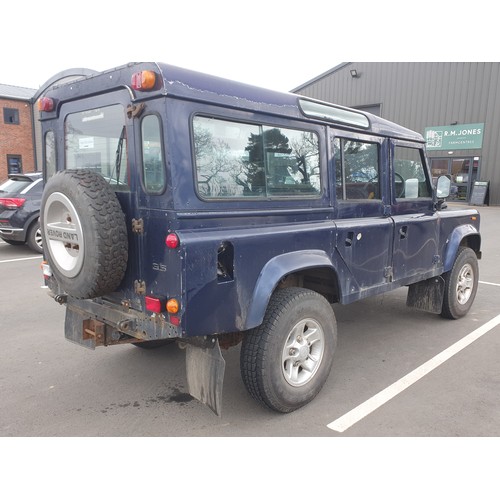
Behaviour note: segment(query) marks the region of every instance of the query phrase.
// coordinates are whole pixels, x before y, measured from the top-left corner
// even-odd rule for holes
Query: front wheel
[[[337,332],[335,316],[331,307],[324,297],[311,290],[296,288],[287,288],[276,291],[272,297],[262,324],[245,335],[241,349],[240,366],[243,381],[251,396],[265,406],[273,410],[284,413],[291,412],[309,403],[320,391],[327,379],[331,369],[336,344]]]
[[[441,316],[450,319],[457,319],[466,315],[471,307],[477,291],[479,272],[477,258],[475,252],[471,249],[467,247],[460,247],[453,266],[451,270],[443,275],[445,282],[445,287],[443,304]]]

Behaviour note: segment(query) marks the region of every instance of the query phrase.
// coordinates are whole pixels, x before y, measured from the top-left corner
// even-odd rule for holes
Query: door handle
[[[406,239],[408,234],[408,226],[402,226],[399,230],[399,235],[401,240],[404,239]]]

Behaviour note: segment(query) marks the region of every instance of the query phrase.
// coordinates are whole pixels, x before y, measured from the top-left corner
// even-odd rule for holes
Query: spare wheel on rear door
[[[69,170],[56,173],[46,184],[42,198],[41,217],[43,244],[46,257],[54,274],[62,289],[71,296],[82,299],[97,297],[112,292],[120,285],[126,270],[128,255],[128,241],[125,217],[115,193],[101,175],[87,170]]]

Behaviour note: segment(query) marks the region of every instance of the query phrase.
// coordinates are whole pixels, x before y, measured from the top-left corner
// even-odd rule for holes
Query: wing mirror
[[[440,176],[437,182],[436,192],[438,200],[439,199],[443,199],[447,198],[450,194],[451,188],[451,180],[446,176]]]
[[[435,205],[438,210],[448,208],[444,200],[450,195],[451,187],[451,181],[449,177],[445,176],[439,176],[436,187],[436,193],[437,201]]]

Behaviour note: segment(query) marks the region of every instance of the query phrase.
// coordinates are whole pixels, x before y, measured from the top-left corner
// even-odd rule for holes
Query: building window
[[[7,124],[14,124],[18,125],[20,123],[19,118],[19,112],[17,109],[9,108],[4,108],[3,111],[4,119],[4,123]]]
[[[18,174],[22,173],[22,157],[19,155],[7,155],[8,172],[9,176],[11,174]]]

